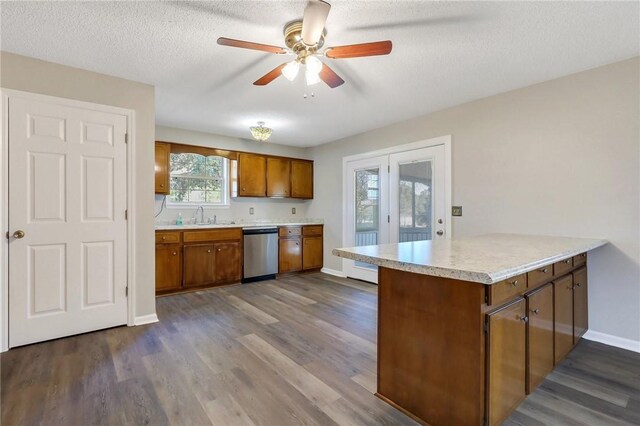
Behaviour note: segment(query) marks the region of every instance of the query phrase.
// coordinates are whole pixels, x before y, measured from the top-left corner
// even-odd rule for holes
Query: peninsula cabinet
[[[156,231],[156,294],[165,294],[240,282],[242,275],[242,228],[226,228],[224,229],[190,230],[180,231]]]
[[[155,144],[155,193],[167,195],[170,191],[169,180],[169,176],[170,172],[169,161],[171,149],[169,143],[157,142]]]
[[[544,379],[553,368],[554,364],[554,313],[553,309],[554,291],[553,285],[549,283],[531,292],[526,295],[528,323],[527,328],[527,393],[531,393]]]

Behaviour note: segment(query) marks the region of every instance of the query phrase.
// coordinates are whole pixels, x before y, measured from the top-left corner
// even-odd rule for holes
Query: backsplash
[[[216,217],[218,223],[245,223],[275,221],[282,222],[307,222],[308,201],[287,199],[236,198],[230,200],[230,206],[226,207],[204,208],[205,222]],[[184,224],[189,224],[196,213],[197,206],[181,207],[181,208],[165,206],[161,211],[164,196],[156,195],[155,200],[155,225],[173,225],[181,212]],[[294,207],[296,211],[295,215],[291,212]],[[253,214],[250,214],[250,209],[253,209]]]

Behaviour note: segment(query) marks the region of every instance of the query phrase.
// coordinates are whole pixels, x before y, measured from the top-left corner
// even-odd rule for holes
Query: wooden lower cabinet
[[[194,245],[184,245],[184,266],[183,281],[185,287],[201,287],[215,282],[214,263],[214,244],[194,244]]]
[[[527,328],[527,393],[531,393],[544,379],[552,370],[554,366],[554,307],[553,302],[554,290],[553,285],[550,283],[541,287],[526,295],[528,323]]]
[[[322,267],[323,263],[323,236],[317,237],[303,237],[303,270],[317,269]]]
[[[156,244],[155,257],[156,255],[156,290],[161,292],[181,289],[182,284],[182,248],[180,244]]]
[[[588,297],[587,274],[587,270],[584,266],[573,273],[573,299],[574,313],[573,336],[573,345],[577,344],[580,338],[585,334],[588,329]]]
[[[302,270],[302,253],[301,238],[280,238],[279,243],[279,273],[285,273],[294,272]]]
[[[526,359],[526,323],[527,319],[525,299],[521,298],[487,315],[487,367],[486,374],[487,397],[486,416],[490,425],[499,424],[509,416],[525,397]]]
[[[230,283],[240,281],[242,273],[241,269],[242,261],[242,250],[239,242],[214,243],[214,283]]]
[[[573,279],[572,275],[568,275],[553,282],[554,289],[555,309],[555,331],[554,335],[555,347],[555,363],[560,362],[568,353],[573,347]]]

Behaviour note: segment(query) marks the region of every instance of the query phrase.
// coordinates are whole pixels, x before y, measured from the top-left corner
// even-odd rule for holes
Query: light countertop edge
[[[232,228],[237,228],[248,229],[262,227],[271,227],[294,226],[303,226],[324,225],[324,223],[322,222],[313,221],[315,222],[287,222],[265,223],[247,223],[225,224],[216,224],[196,225],[192,224],[178,225],[155,225],[155,231],[168,231],[191,230],[219,229]]]
[[[535,261],[516,265],[512,267],[488,271],[473,270],[468,268],[460,268],[412,263],[389,258],[383,255],[375,256],[356,252],[360,247],[346,248],[337,248],[332,250],[332,254],[336,256],[392,269],[433,276],[475,282],[488,285],[495,284],[511,277],[525,273],[556,262],[564,260],[581,253],[590,251],[608,243],[608,241],[600,239],[583,239],[585,244],[575,248],[563,251],[557,254],[543,257]],[[413,244],[411,243],[399,243],[403,244]]]

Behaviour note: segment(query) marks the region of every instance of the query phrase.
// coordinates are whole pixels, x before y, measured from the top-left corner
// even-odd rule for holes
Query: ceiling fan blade
[[[319,74],[320,79],[324,81],[330,88],[335,88],[343,84],[344,80],[339,76],[327,65],[323,63],[323,66]]]
[[[274,80],[281,75],[282,75],[282,70],[287,64],[288,63],[283,63],[266,74],[254,82],[253,84],[259,86],[263,86],[268,84]]]
[[[325,56],[332,59],[350,58],[383,55],[389,54],[392,49],[392,42],[389,40],[383,41],[343,46],[331,47],[325,51]]]
[[[313,46],[319,41],[324,29],[331,6],[329,3],[321,0],[309,0],[304,12],[301,36],[305,44],[309,46]]]
[[[283,48],[276,46],[250,42],[222,37],[220,37],[216,42],[220,45],[234,47],[256,50],[279,54],[284,54],[288,52]]]

